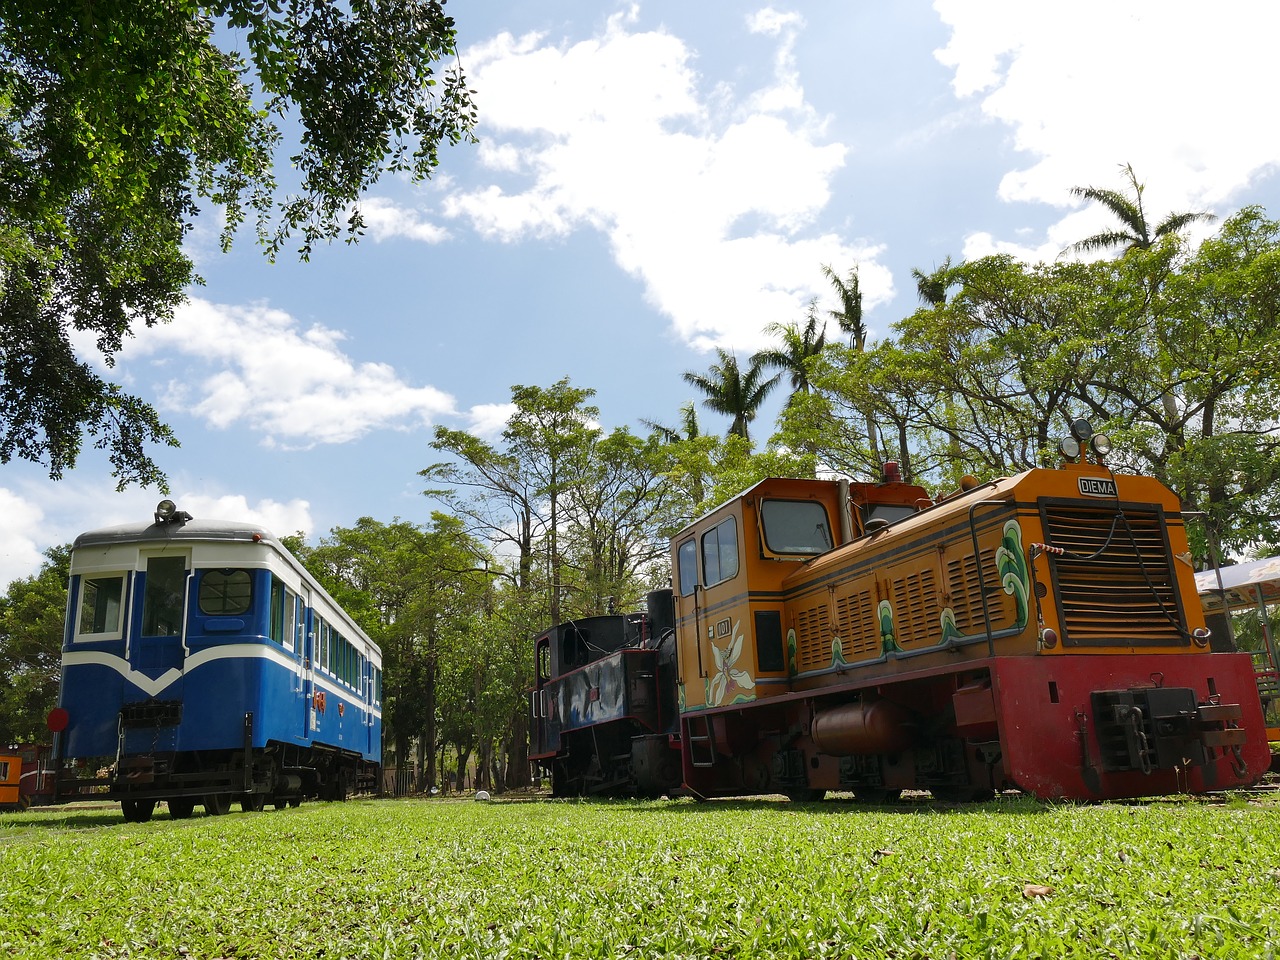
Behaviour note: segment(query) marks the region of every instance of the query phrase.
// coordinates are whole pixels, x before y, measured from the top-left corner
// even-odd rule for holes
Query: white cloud
[[[377,243],[397,236],[430,243],[438,243],[449,238],[449,232],[443,227],[424,221],[418,212],[397,206],[393,201],[382,197],[367,197],[361,201],[360,208],[368,234]]]
[[[262,431],[264,444],[300,447],[321,443],[346,443],[376,429],[405,429],[414,425],[427,425],[454,412],[453,398],[435,388],[409,386],[388,363],[356,362],[340,349],[345,334],[319,325],[303,328],[291,315],[261,304],[245,307],[225,306],[194,298],[178,308],[172,323],[144,330],[121,353],[132,376],[141,376],[140,361],[154,359],[154,370],[164,370],[167,377],[161,407],[191,412],[218,429],[240,424]]]
[[[442,208],[446,216],[466,219],[484,236],[505,241],[563,235],[586,226],[606,233],[619,266],[642,281],[647,301],[670,318],[676,335],[698,347],[752,348],[762,344],[767,323],[800,318],[807,300],[828,293],[819,265],[861,262],[868,307],[893,295],[889,273],[873,261],[878,249],[856,245],[814,228],[831,199],[831,178],[845,164],[846,146],[824,141],[822,121],[805,101],[792,50],[802,18],[765,8],[747,19],[748,31],[777,40],[774,81],[742,95],[724,86],[702,95],[693,53],[680,39],[662,30],[631,31],[636,8],[614,16],[599,37],[555,47],[543,35],[501,35],[464,53],[470,77],[485,108],[482,118],[490,146],[478,156],[493,175],[526,172],[530,179],[497,182],[447,197]]]
[[[500,436],[505,429],[511,417],[518,410],[514,403],[503,403],[501,404],[483,404],[474,406],[467,412],[468,432],[483,439],[492,440]]]
[[[43,550],[52,544],[45,541],[44,511],[34,502],[6,488],[0,487],[0,590],[16,579],[31,575],[37,572],[43,560]]]
[[[1011,128],[1016,148],[1026,154],[1029,165],[1005,174],[999,192],[1003,200],[1081,206],[1069,193],[1071,186],[1092,185],[1124,189],[1119,167],[1130,162],[1144,185],[1152,222],[1171,211],[1228,207],[1280,161],[1280,128],[1260,115],[1255,92],[1271,88],[1274,39],[1280,32],[1280,6],[1267,0],[1212,6],[1188,0],[1130,4],[1085,0],[1066,6],[998,0],[978,4],[955,0],[935,0],[934,6],[953,34],[936,58],[954,70],[953,88],[959,97],[980,97],[982,112]],[[1073,222],[1056,225],[1043,249],[1061,248],[1109,223],[1107,213],[1090,205]]]
[[[16,466],[20,480],[10,487],[0,487],[0,591],[13,581],[37,573],[44,562],[43,551],[52,546],[72,543],[80,533],[109,526],[148,522],[162,494],[135,486],[122,491],[115,491],[115,481],[104,474],[95,478],[85,471],[51,484],[40,468],[25,464]],[[315,525],[307,500],[296,499],[281,502],[268,498],[253,501],[244,495],[209,490],[205,485],[175,478],[171,498],[184,510],[199,518],[257,522],[274,534],[313,533]]]
[[[748,29],[752,32],[766,35],[775,36],[788,29],[803,27],[804,19],[800,14],[793,12],[781,12],[770,7],[766,7],[747,17]]]
[[[284,536],[300,532],[305,536],[311,534],[314,524],[311,516],[309,501],[296,499],[282,503],[269,498],[251,504],[246,496],[239,494],[209,494],[188,492],[177,494],[173,498],[180,508],[197,518],[243,521],[258,523],[277,536]]]

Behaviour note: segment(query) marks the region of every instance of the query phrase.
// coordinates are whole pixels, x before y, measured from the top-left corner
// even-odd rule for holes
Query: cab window
[[[125,578],[121,573],[101,576],[86,576],[81,579],[77,628],[77,639],[118,639],[121,635],[122,614]]]
[[[695,591],[697,582],[697,548],[695,540],[691,539],[679,545],[677,559],[679,583],[681,596],[689,596]]]
[[[143,601],[142,636],[178,636],[182,631],[186,580],[186,560],[182,557],[166,557],[151,557],[147,563],[145,587]]]
[[[765,500],[760,508],[766,548],[774,554],[790,554],[813,555],[824,553],[834,547],[830,525],[825,506],[815,501]]]
[[[739,567],[737,526],[735,517],[729,517],[703,535],[702,542],[704,584],[709,587],[736,577]]]

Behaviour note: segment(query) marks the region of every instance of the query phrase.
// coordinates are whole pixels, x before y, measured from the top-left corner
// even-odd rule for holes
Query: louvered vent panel
[[[1052,504],[1044,509],[1049,544],[1066,550],[1067,555],[1050,557],[1055,585],[1061,606],[1064,645],[1179,646],[1189,643],[1183,626],[1174,573],[1159,509],[1126,506],[1121,513],[1112,504]]]
[[[969,555],[947,561],[947,574],[950,605],[954,613],[958,629],[965,634],[984,634],[982,599],[977,565],[973,557]],[[988,609],[993,631],[1012,622],[1011,598],[1003,591],[996,567],[994,549],[982,550],[983,575],[988,593]]]
[[[797,613],[796,618],[797,650],[797,669],[802,672],[831,665],[831,635],[828,605],[823,601]]]
[[[837,634],[841,637],[843,654],[846,660],[852,661],[876,657],[881,653],[881,640],[879,624],[875,609],[875,602],[869,590],[865,590],[836,597]]]
[[[904,649],[931,645],[938,642],[941,636],[940,615],[933,569],[925,569],[892,581],[895,624],[898,645]]]

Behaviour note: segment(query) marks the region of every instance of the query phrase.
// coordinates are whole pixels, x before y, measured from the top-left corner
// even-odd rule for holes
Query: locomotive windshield
[[[829,519],[824,506],[815,501],[765,500],[760,508],[766,547],[771,553],[811,555],[823,553],[833,548]]]
[[[891,524],[907,518],[919,512],[918,508],[914,506],[894,504],[871,504],[866,510],[866,520],[883,520]]]

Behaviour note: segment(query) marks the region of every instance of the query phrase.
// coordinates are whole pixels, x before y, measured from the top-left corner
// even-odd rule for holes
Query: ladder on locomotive
[[[716,761],[715,739],[711,715],[701,714],[689,718],[686,722],[686,736],[690,761],[692,766],[705,768],[714,766]]]

